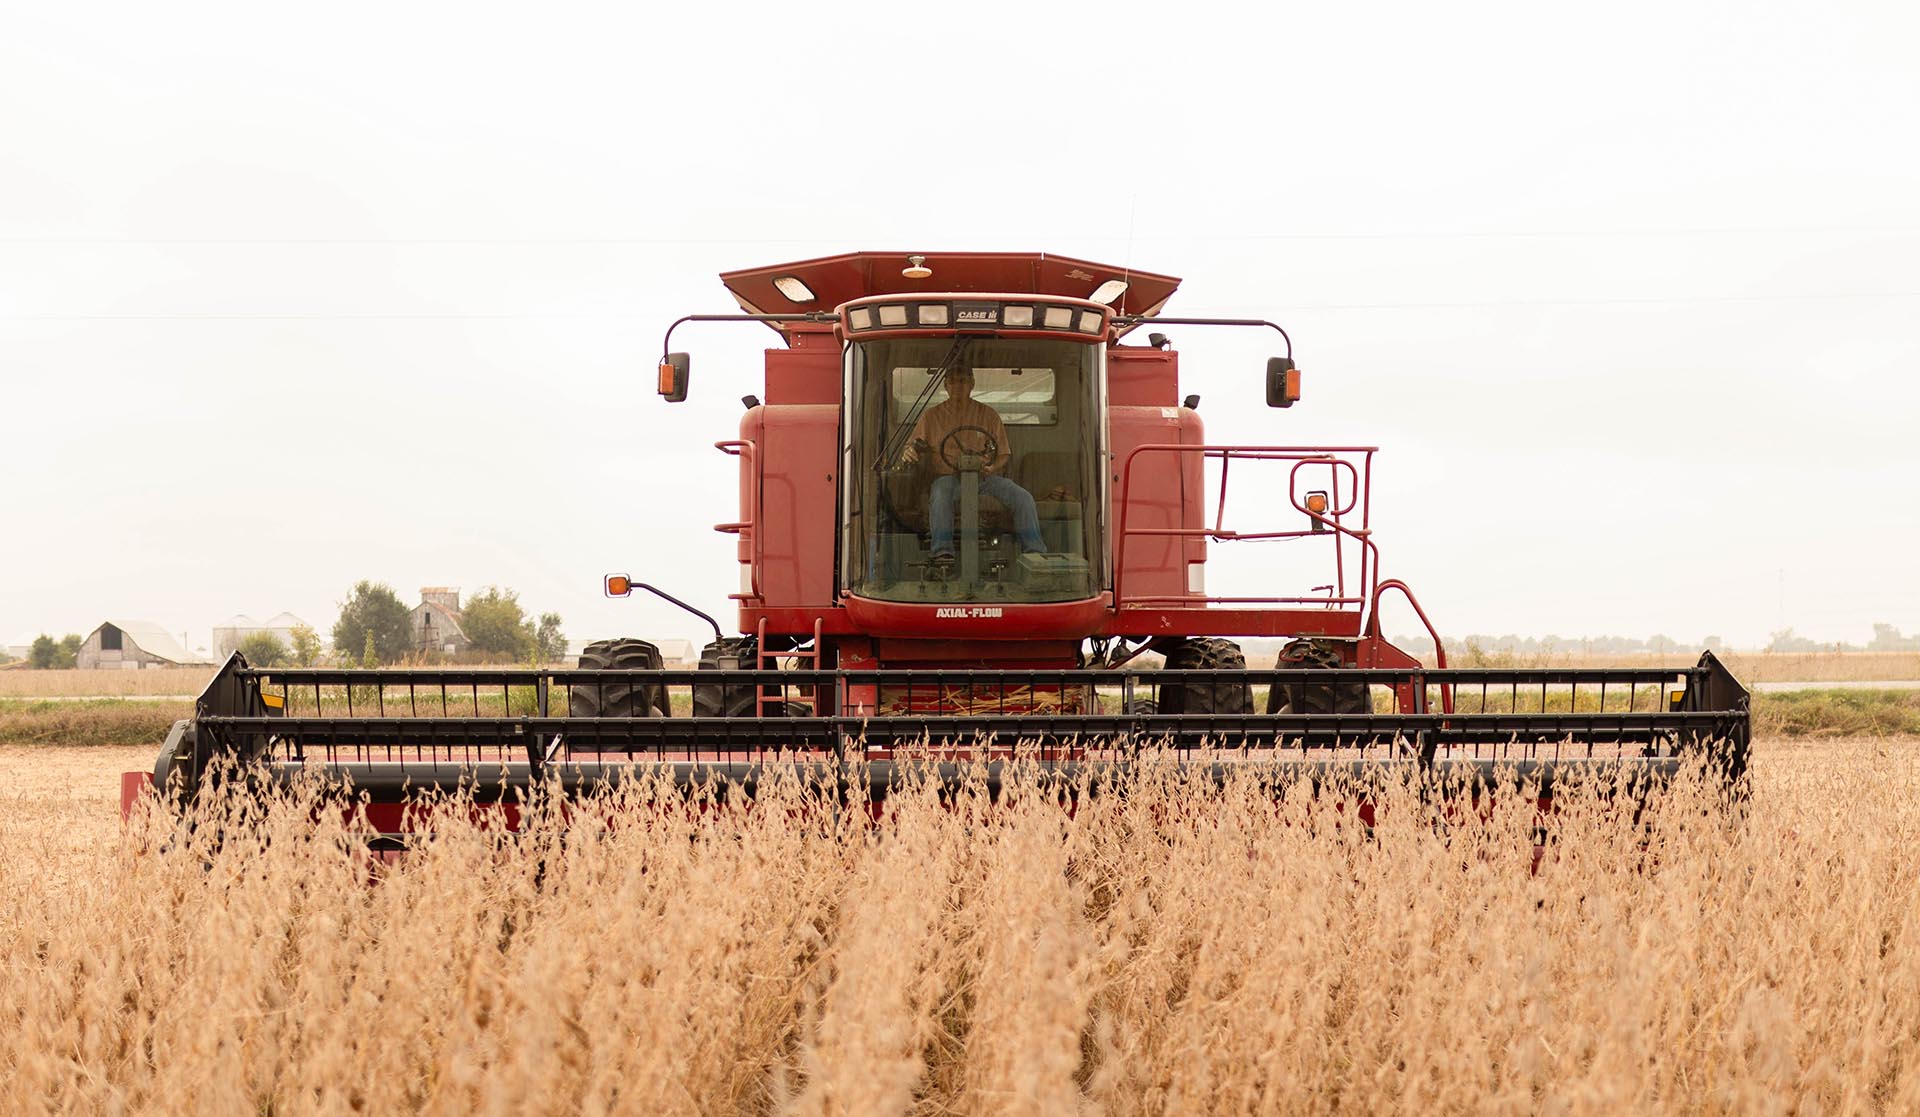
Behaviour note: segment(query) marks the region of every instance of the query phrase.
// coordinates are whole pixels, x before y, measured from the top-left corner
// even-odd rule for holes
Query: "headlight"
[[[949,320],[949,308],[944,304],[923,304],[918,307],[918,320],[921,325],[946,325]]]
[[[1029,327],[1033,326],[1033,307],[1008,305],[1003,308],[1002,316],[1004,324],[1008,326]]]
[[[907,307],[899,304],[888,304],[878,307],[878,316],[881,326],[904,326],[907,322]]]
[[[1091,311],[1082,311],[1079,317],[1078,329],[1083,333],[1096,334],[1100,332],[1103,322],[1103,317],[1099,312]]]
[[[854,330],[863,330],[871,328],[873,324],[873,317],[870,309],[863,307],[851,309],[848,313],[848,320],[850,328]]]
[[[1044,327],[1050,329],[1066,330],[1072,328],[1073,312],[1069,307],[1050,306],[1045,308],[1043,317]]]

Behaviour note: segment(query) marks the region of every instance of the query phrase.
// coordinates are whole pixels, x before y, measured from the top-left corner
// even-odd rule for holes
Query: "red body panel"
[[[834,608],[834,563],[837,517],[836,462],[839,410],[837,404],[770,404],[751,410],[742,422],[742,440],[754,443],[754,454],[740,456],[743,471],[757,469],[757,476],[742,479],[758,489],[743,503],[741,519],[754,521],[746,533],[749,555],[757,566],[756,590],[767,604],[816,609]]]
[[[841,602],[857,631],[878,636],[960,638],[1019,640],[1052,638],[1077,640],[1099,630],[1112,610],[1108,595],[1072,602],[1037,604],[974,604],[930,605],[888,602],[845,594]]]
[[[1179,407],[1111,405],[1109,409],[1109,512],[1106,520],[1107,550],[1113,573],[1131,596],[1178,597],[1189,596],[1186,565],[1190,557],[1188,540],[1171,537],[1132,537],[1123,550],[1116,546],[1120,504],[1125,501],[1129,528],[1177,528],[1198,526],[1202,511],[1200,503],[1200,461],[1196,456],[1176,463],[1172,469],[1136,470],[1131,478],[1124,478],[1119,466],[1137,446],[1164,443],[1200,444],[1198,415]]]

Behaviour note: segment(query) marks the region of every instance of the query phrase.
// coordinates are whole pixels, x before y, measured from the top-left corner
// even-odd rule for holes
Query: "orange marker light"
[[[673,365],[667,361],[662,361],[658,367],[658,393],[664,396],[673,394],[675,383],[675,375]]]
[[[1316,516],[1325,514],[1328,510],[1329,502],[1327,493],[1320,491],[1313,491],[1308,494],[1305,501],[1305,506],[1308,511]]]
[[[1287,369],[1285,374],[1284,391],[1284,397],[1289,403],[1298,402],[1301,398],[1301,374],[1299,369]]]
[[[611,574],[604,577],[604,591],[608,597],[625,597],[630,595],[632,591],[632,586],[629,576],[622,574]]]

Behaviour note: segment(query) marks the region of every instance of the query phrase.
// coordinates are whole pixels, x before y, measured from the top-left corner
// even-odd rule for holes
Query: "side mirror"
[[[658,373],[658,392],[668,402],[683,402],[687,397],[690,373],[690,358],[688,353],[668,353],[660,363]]]
[[[1266,369],[1266,393],[1268,406],[1285,408],[1291,406],[1301,398],[1300,371],[1296,368],[1292,359],[1287,357],[1273,357],[1268,359]]]

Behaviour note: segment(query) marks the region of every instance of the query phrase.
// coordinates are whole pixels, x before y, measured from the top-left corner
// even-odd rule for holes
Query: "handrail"
[[[1380,602],[1383,595],[1390,590],[1398,592],[1414,611],[1433,641],[1435,649],[1435,667],[1440,670],[1446,670],[1448,666],[1443,641],[1410,588],[1400,579],[1384,579],[1376,585],[1366,629],[1368,638],[1380,640]],[[1453,688],[1450,683],[1441,683],[1442,711],[1447,714],[1454,713]]]
[[[1155,443],[1133,447],[1122,464],[1114,552],[1113,587],[1115,606],[1175,603],[1232,604],[1350,604],[1364,606],[1378,568],[1378,549],[1369,529],[1371,457],[1378,447],[1364,446],[1299,447],[1295,446]],[[1124,596],[1125,558],[1128,539],[1135,535],[1151,537],[1199,537],[1227,541],[1277,540],[1325,535],[1330,530],[1335,538],[1338,594],[1332,597],[1213,597],[1202,595],[1139,597],[1130,601]],[[1289,476],[1289,503],[1304,516],[1310,515],[1291,490],[1300,467],[1307,465],[1327,465],[1337,479],[1343,468],[1353,479],[1354,490],[1343,505],[1335,499],[1321,519],[1326,531],[1241,532],[1223,528],[1227,463],[1235,459],[1295,462]],[[1222,460],[1222,479],[1215,526],[1194,528],[1129,528],[1133,466],[1143,453],[1197,454]],[[1361,547],[1358,595],[1346,594],[1344,554],[1338,544],[1350,537]],[[1360,526],[1356,528],[1340,523],[1338,518],[1359,509]],[[1364,455],[1361,464],[1337,455]]]
[[[759,499],[757,457],[757,449],[753,440],[735,439],[715,442],[714,447],[728,455],[742,458],[743,471],[746,477],[747,513],[745,520],[718,524],[713,528],[718,532],[742,536],[748,542],[749,564],[749,593],[727,594],[729,600],[746,602],[763,599],[761,583],[761,539],[758,531]]]

